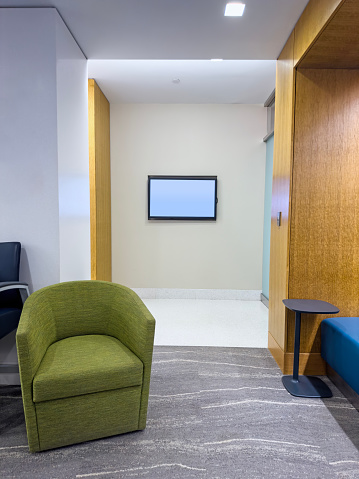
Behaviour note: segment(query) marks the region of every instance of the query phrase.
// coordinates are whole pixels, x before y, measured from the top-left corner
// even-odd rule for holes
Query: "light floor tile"
[[[267,348],[268,338],[268,309],[259,301],[219,300],[154,299],[144,299],[143,301],[156,319],[155,345],[188,346],[246,347]]]

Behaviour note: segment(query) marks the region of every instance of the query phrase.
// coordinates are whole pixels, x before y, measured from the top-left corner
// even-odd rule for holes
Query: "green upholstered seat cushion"
[[[84,335],[66,338],[51,344],[46,353],[33,380],[33,399],[34,403],[116,389],[142,385],[143,363],[130,350],[114,337],[102,335]]]

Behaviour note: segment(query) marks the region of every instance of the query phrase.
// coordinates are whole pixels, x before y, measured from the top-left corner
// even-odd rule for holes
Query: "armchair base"
[[[32,444],[29,437],[29,446],[31,452],[41,451],[87,441],[138,430],[138,423],[141,391],[141,387],[131,387],[129,388],[102,392],[44,402],[35,404],[38,432],[38,444]]]

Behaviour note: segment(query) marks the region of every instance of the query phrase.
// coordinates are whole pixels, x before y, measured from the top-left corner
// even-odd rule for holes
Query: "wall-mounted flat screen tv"
[[[148,176],[148,220],[201,220],[216,221],[217,197],[217,176]]]

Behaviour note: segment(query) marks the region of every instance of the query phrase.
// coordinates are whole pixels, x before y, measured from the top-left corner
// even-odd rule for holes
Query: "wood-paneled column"
[[[91,279],[111,281],[112,277],[111,238],[111,181],[110,158],[110,106],[108,101],[97,84],[94,79],[88,79],[88,88],[89,126],[89,160],[90,182],[90,204],[91,236]]]

